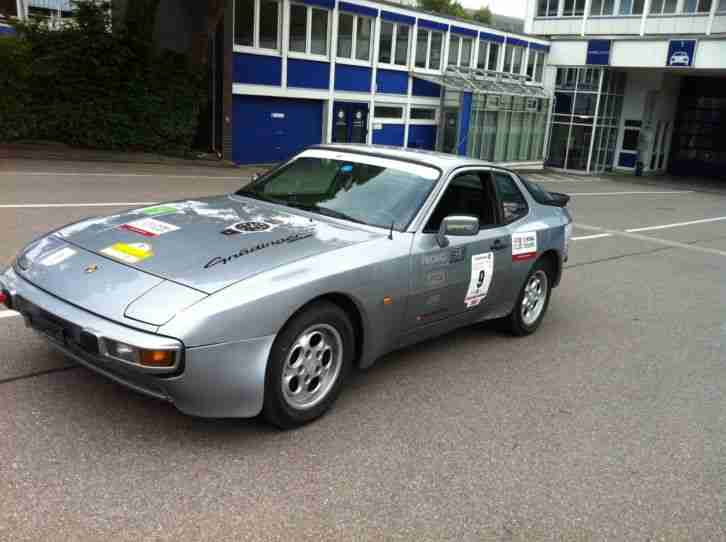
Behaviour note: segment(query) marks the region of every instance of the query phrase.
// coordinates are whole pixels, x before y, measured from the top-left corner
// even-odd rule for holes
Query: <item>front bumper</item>
[[[172,376],[161,375],[122,363],[95,353],[80,341],[71,340],[60,342],[47,337],[52,346],[84,366],[133,390],[155,398],[172,402],[179,410],[187,414],[204,417],[254,417],[262,410],[267,361],[274,336],[183,349],[183,361],[177,373]],[[103,318],[68,303],[38,288],[9,268],[0,278],[0,286],[9,292],[14,308],[20,299],[81,330],[89,330],[95,335],[150,348],[162,348],[178,340],[138,330]]]

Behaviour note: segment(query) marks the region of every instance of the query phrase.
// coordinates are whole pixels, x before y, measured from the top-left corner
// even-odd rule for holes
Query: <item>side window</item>
[[[502,210],[502,215],[505,223],[508,224],[525,216],[528,212],[528,206],[524,197],[512,178],[510,174],[499,172],[492,172]]]
[[[485,228],[496,224],[494,202],[491,183],[488,174],[482,173],[467,172],[459,175],[450,182],[423,231],[429,233],[437,232],[444,218],[453,215],[465,215],[479,217],[480,227]]]

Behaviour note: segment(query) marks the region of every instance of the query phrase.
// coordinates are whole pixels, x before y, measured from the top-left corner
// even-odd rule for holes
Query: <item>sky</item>
[[[522,18],[525,16],[526,0],[461,0],[461,4],[466,8],[477,9],[484,5],[488,5],[492,12],[499,14]]]

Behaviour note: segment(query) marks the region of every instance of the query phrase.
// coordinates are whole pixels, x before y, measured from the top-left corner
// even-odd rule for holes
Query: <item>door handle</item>
[[[496,251],[502,250],[508,248],[509,246],[508,244],[504,243],[499,239],[498,239],[494,241],[490,247],[491,250]]]

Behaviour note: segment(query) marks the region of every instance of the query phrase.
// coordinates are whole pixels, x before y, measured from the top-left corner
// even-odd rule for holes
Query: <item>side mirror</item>
[[[250,179],[252,183],[253,182],[256,181],[261,175],[259,172],[256,172],[252,174]]]
[[[449,242],[447,236],[473,236],[478,234],[480,227],[478,218],[471,216],[447,216],[442,221],[436,237],[437,242],[441,248],[448,246]]]

